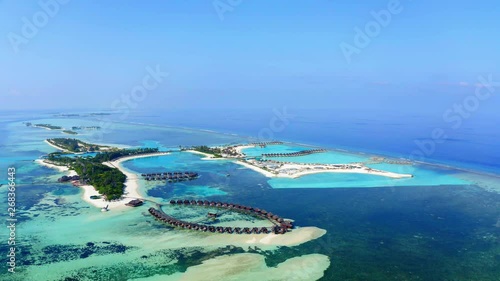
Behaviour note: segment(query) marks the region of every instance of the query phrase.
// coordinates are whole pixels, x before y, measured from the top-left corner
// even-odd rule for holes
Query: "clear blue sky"
[[[374,18],[369,12],[387,9],[388,0],[355,1],[344,0],[302,1],[287,1],[243,0],[220,18],[212,1],[89,1],[73,0],[59,7],[59,11],[26,43],[18,45],[20,51],[15,53],[11,41],[12,33],[22,36],[23,16],[32,21],[34,15],[42,10],[38,1],[0,0],[0,33],[3,38],[0,47],[0,93],[3,104],[8,104],[11,109],[60,108],[71,102],[75,107],[105,109],[141,82],[148,66],[159,68],[170,75],[139,106],[162,108],[227,108],[278,107],[369,108],[378,107],[415,109],[420,107],[441,110],[473,93],[478,75],[492,74],[500,80],[499,1],[420,1],[400,0],[402,12],[392,15],[391,20],[348,64],[339,46],[343,42],[354,44],[355,27],[363,28]],[[482,107],[498,108],[500,98],[496,97]],[[232,1],[220,0],[224,4]]]

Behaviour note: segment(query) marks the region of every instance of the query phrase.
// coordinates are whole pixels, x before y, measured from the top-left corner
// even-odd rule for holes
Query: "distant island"
[[[61,132],[68,134],[75,135],[79,134],[77,132],[70,130],[64,130]]]
[[[42,123],[38,124],[34,124],[30,122],[22,122],[28,127],[43,128],[49,130],[61,130],[62,133],[72,135],[78,135],[77,131],[82,130],[99,130],[102,128],[99,126],[72,126],[71,129],[64,128],[60,126],[49,124]],[[72,114],[68,114],[64,115],[63,113],[63,116],[72,116]],[[101,114],[97,113],[94,114],[101,115],[106,115],[105,113]]]
[[[99,126],[74,126],[73,125],[72,130],[99,130],[102,128]]]
[[[57,126],[49,124],[36,124],[32,125],[32,124],[28,122],[28,123],[25,124],[28,126],[43,128],[51,130],[59,130],[64,129],[60,126]]]
[[[93,116],[104,116],[111,115],[111,113],[91,113],[88,115]]]
[[[98,112],[96,113],[81,114],[75,113],[67,113],[55,114],[52,116],[59,117],[72,117],[89,116],[100,116],[111,115],[111,113],[98,113]]]

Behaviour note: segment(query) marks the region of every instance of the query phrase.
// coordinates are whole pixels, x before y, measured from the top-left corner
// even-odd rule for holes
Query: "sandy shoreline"
[[[275,174],[260,168],[245,162],[239,160],[234,162],[236,163],[243,166],[247,168],[255,171],[258,172],[267,177],[278,177],[280,176]]]
[[[64,172],[69,171],[69,168],[65,166],[60,166],[56,165],[46,162],[42,159],[36,159],[35,162],[36,163],[42,166],[49,167],[47,168],[55,169],[61,172]]]
[[[51,143],[47,140],[44,140],[44,142],[48,144],[50,146],[58,150],[60,150],[64,152],[70,153],[74,153],[61,147],[55,145]]]
[[[191,153],[205,156],[205,157],[200,159],[205,160],[225,160],[227,159],[222,157],[216,158],[213,155],[206,153],[193,150],[184,150],[184,152],[188,152]]]
[[[374,170],[362,169],[364,168],[358,169],[334,169],[316,170],[304,171],[293,174],[289,174],[283,173],[275,174],[271,172],[242,161],[234,161],[236,163],[260,173],[265,176],[271,178],[298,178],[302,176],[313,174],[326,173],[353,173],[373,175],[388,177],[396,179],[405,178],[410,178],[413,176],[409,174],[399,174],[391,172]]]
[[[358,169],[337,169],[333,170],[321,170],[309,171],[305,171],[292,175],[285,175],[282,177],[297,178],[306,175],[312,174],[325,173],[353,173],[373,175],[388,177],[395,179],[407,178],[411,178],[413,176],[410,174],[399,174],[391,172],[385,171],[376,170]]]
[[[256,146],[254,145],[244,145],[240,146],[237,146],[235,149],[238,153],[243,154],[245,154],[242,151],[242,150],[248,148],[252,148]]]

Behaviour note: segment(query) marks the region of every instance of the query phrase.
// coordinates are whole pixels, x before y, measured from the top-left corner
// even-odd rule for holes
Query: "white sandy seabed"
[[[157,275],[147,278],[131,279],[134,281],[144,281],[177,280],[181,281],[212,280],[236,280],[240,281],[267,280],[317,280],[324,276],[324,271],[329,267],[330,263],[328,256],[317,254],[312,254],[291,258],[279,264],[275,267],[268,267],[265,262],[264,256],[258,254],[248,253],[221,256],[204,261],[202,264],[190,267],[183,273],[179,273],[172,275]]]

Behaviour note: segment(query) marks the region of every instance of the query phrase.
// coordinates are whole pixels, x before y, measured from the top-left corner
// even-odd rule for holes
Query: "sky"
[[[439,113],[473,95],[480,82],[479,77],[492,77],[492,81],[500,81],[500,38],[497,34],[500,26],[498,1],[433,1],[389,0],[352,1],[344,0],[301,1],[229,0],[199,1],[116,1],[47,0],[33,1],[0,0],[0,96],[4,109],[27,109],[90,108],[102,110],[114,110],[125,104],[133,108],[180,109],[270,108],[283,106],[309,108],[368,110],[398,110]],[[480,103],[485,112],[496,114],[500,99],[498,90]]]

